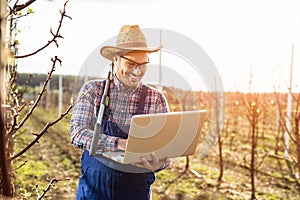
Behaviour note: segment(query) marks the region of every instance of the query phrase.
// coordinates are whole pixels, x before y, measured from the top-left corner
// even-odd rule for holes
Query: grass
[[[217,144],[212,150],[208,156],[202,159],[198,157],[198,153],[190,157],[190,164],[188,170],[184,172],[186,161],[185,157],[177,159],[172,159],[171,166],[157,174],[156,180],[152,187],[154,200],[165,200],[186,199],[197,200],[214,199],[239,200],[250,199],[251,193],[250,173],[249,168],[250,144],[245,135],[248,128],[244,127],[239,129],[245,131],[235,133],[234,138],[234,142],[230,144],[230,138],[225,138],[223,150],[224,158],[224,172],[221,184],[218,183],[219,171],[219,161]],[[74,199],[75,197],[77,183],[80,175],[80,163],[81,151],[71,147],[70,140],[69,125],[70,115],[64,119],[50,129],[40,140],[37,144],[13,163],[13,167],[17,168],[26,161],[25,165],[14,172],[14,182],[16,190],[16,195],[15,199],[37,199],[37,190],[40,195],[47,186],[50,180],[55,178],[59,181],[51,189],[47,194],[46,199]],[[260,200],[269,200],[278,199],[293,200],[300,199],[300,180],[295,179],[291,174],[290,169],[295,169],[295,163],[290,163],[291,168],[287,167],[287,161],[285,161],[279,153],[278,157],[270,156],[264,156],[264,152],[273,152],[274,142],[275,138],[267,134],[265,138],[260,144],[257,151],[257,162],[262,161],[257,169],[255,178],[256,190],[256,197]],[[18,137],[15,151],[18,152],[36,137],[31,133],[38,133],[47,122],[53,121],[57,117],[56,113],[51,113],[38,109],[22,131],[23,133]]]
[[[70,143],[69,124],[69,118],[66,118],[51,128],[49,130],[32,148],[13,163],[14,169],[21,165],[27,160],[26,165],[15,171],[16,199],[34,199],[38,197],[37,190],[40,196],[43,191],[48,185],[51,179],[55,178],[60,181],[51,190],[47,195],[48,197],[62,199],[70,199],[74,198],[75,191],[80,170],[80,151],[73,148]],[[55,120],[56,117],[53,113],[52,115],[41,110],[37,110],[27,125],[28,129],[20,138],[20,145],[17,145],[16,152],[17,152],[26,146],[29,142],[35,138],[31,133],[36,133],[41,130],[44,125],[48,122]]]

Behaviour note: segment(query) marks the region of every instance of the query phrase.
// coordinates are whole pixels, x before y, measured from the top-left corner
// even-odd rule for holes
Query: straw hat
[[[156,52],[162,48],[162,46],[152,49],[148,48],[147,45],[146,39],[144,35],[138,25],[124,25],[120,30],[117,38],[116,45],[117,46],[105,46],[100,49],[100,52],[102,56],[110,60],[112,60],[115,55],[122,55],[131,51],[144,51],[148,53]]]

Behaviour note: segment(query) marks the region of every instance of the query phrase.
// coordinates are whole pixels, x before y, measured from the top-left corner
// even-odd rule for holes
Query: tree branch
[[[20,11],[29,6],[37,0],[30,0],[20,5],[17,5],[18,1],[16,1],[16,2],[13,7],[14,8],[11,8],[9,13],[7,14],[9,15],[14,14],[19,11]]]
[[[36,136],[36,138],[22,150],[18,153],[16,154],[12,157],[9,159],[13,160],[21,156],[22,155],[36,143],[38,143],[39,139],[46,133],[47,133],[47,130],[52,126],[59,122],[63,117],[67,115],[72,108],[73,108],[74,104],[71,104],[66,111],[62,114],[61,115],[61,116],[54,121],[52,122],[47,123],[44,127],[40,132],[41,133],[35,134]]]
[[[29,160],[25,160],[24,162],[14,169],[14,171],[16,171],[24,166],[25,166],[28,161]]]
[[[38,195],[38,200],[40,200],[44,197],[45,197],[46,194],[49,190],[50,192],[51,187],[54,187],[57,182],[65,180],[71,180],[68,178],[61,180],[59,180],[55,178],[53,178],[49,183],[46,189],[44,189],[42,194],[40,196],[38,193],[38,185],[36,185],[36,191]]]
[[[62,61],[55,56],[55,57],[50,60],[53,62],[53,63],[51,71],[48,74],[47,78],[44,83],[42,88],[34,103],[29,111],[22,120],[15,128],[15,132],[16,131],[21,128],[24,124],[29,118],[33,112],[34,110],[37,106],[39,102],[42,97],[42,96],[46,90],[46,87],[51,78],[53,73],[55,70],[56,63],[57,61],[61,63]]]
[[[48,43],[46,44],[39,49],[31,53],[24,55],[19,56],[15,56],[16,59],[28,57],[36,54],[41,51],[47,47],[52,43],[54,42],[58,48],[57,38],[63,38],[60,34],[60,30],[62,26],[62,24],[64,17],[66,17],[70,19],[73,19],[70,16],[66,15],[66,10],[65,12],[66,5],[68,1],[68,0],[64,3],[64,6],[63,11],[60,11],[61,15],[61,18],[59,22],[59,25],[55,33],[52,32],[52,28],[50,28],[50,32],[53,37],[50,41],[46,42]]]

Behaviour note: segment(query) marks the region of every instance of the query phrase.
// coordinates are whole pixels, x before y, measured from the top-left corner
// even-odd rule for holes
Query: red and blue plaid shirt
[[[79,93],[77,102],[75,103],[70,124],[72,143],[74,146],[85,150],[89,150],[97,118],[98,111],[100,104],[102,95],[104,88],[104,80],[93,80],[85,83],[82,87]],[[140,97],[141,99],[142,89],[143,87],[141,83],[136,89],[126,89],[122,83],[115,76],[109,87],[109,107],[111,110],[108,120],[122,126],[129,126],[132,116],[137,113]],[[156,89],[148,86],[147,96],[145,100],[144,113],[161,113],[169,111],[168,105],[166,99],[163,94]],[[117,150],[114,144],[117,137],[109,136],[104,133],[101,133],[98,142],[98,147],[96,153],[102,153],[108,151],[115,151]]]

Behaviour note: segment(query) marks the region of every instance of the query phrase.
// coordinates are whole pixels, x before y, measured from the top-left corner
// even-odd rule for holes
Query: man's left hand
[[[145,168],[150,170],[153,171],[157,170],[163,167],[164,166],[168,166],[170,163],[170,158],[166,158],[162,160],[159,160],[157,154],[155,153],[151,153],[152,161],[148,161],[145,157],[141,157],[141,162],[133,164],[134,165],[141,168]]]

